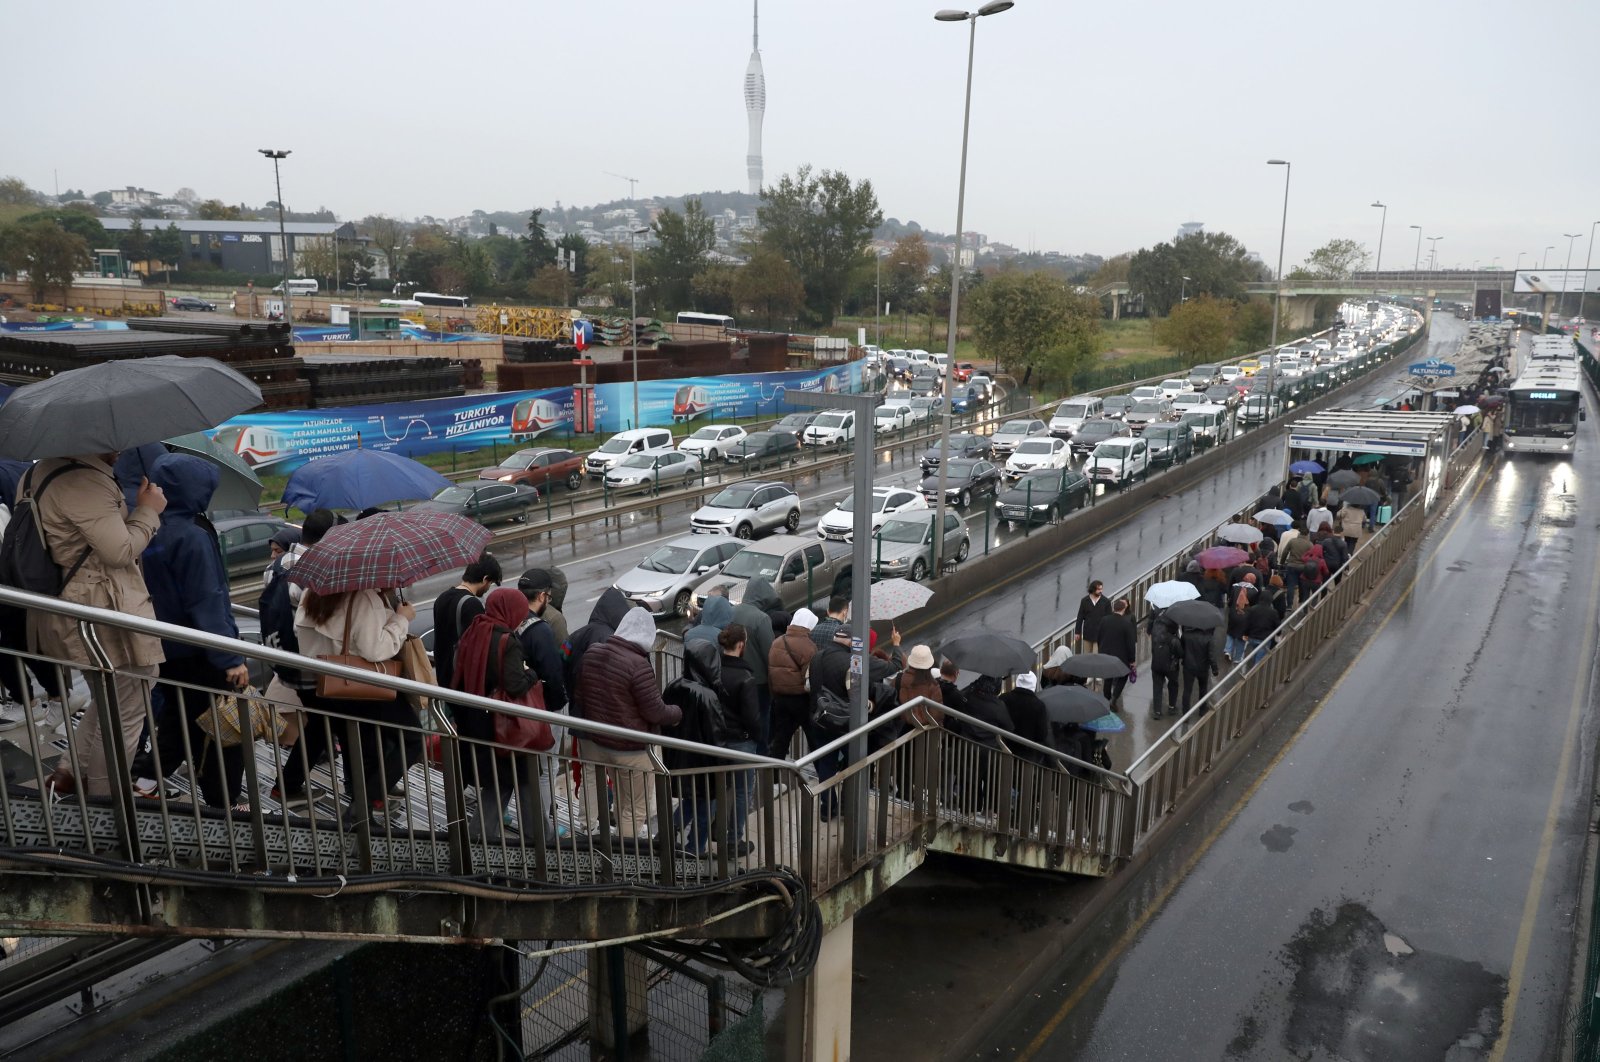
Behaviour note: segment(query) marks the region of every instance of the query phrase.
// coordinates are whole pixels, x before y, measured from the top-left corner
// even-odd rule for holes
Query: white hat
[[[930,648],[926,645],[920,644],[912,648],[907,658],[907,668],[922,670],[932,670],[935,666],[935,660]]]
[[[792,625],[798,626],[808,631],[813,630],[819,621],[817,616],[810,608],[802,608],[793,615],[790,621]]]
[[[1016,675],[1014,679],[1015,688],[1032,691],[1037,690],[1038,686],[1038,680],[1036,675],[1030,671]]]
[[[1059,668],[1065,663],[1067,659],[1073,655],[1072,651],[1068,646],[1062,645],[1055,650],[1046,662],[1045,667],[1050,668]]]

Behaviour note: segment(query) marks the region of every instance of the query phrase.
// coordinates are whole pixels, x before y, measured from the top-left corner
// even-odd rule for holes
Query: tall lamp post
[[[1438,271],[1436,249],[1437,242],[1443,238],[1442,236],[1427,237],[1430,244],[1430,271]]]
[[[1413,273],[1413,280],[1420,285],[1420,247],[1423,237],[1423,231],[1422,226],[1413,224],[1408,227],[1417,231],[1416,252],[1415,250]]]
[[[1380,235],[1374,271],[1374,303],[1378,302],[1381,270],[1381,259],[1386,223],[1387,206],[1380,201],[1374,201],[1372,207],[1383,209],[1380,224]],[[1376,308],[1369,315],[1369,324],[1376,314]]]
[[[1587,249],[1584,270],[1584,276],[1580,283],[1580,303],[1578,317],[1583,318],[1585,314],[1585,307],[1587,291],[1587,278],[1591,263],[1596,227],[1600,225],[1600,220],[1592,223],[1590,236]]]
[[[1187,276],[1181,276],[1180,297],[1180,305],[1186,301],[1186,285],[1191,278]]]
[[[936,578],[943,570],[944,548],[944,526],[946,517],[953,376],[956,358],[958,308],[964,220],[964,198],[970,119],[970,109],[976,23],[979,18],[1004,12],[1015,6],[1013,0],[991,0],[972,12],[943,8],[933,16],[940,22],[967,22],[970,26],[962,141],[959,174],[957,219],[947,344],[947,362],[943,380],[943,399],[940,428],[938,490],[933,547],[933,574]]]
[[[633,382],[632,395],[632,428],[640,427],[637,327],[636,236],[649,230],[645,228],[630,228],[630,295],[631,303],[630,340]]]
[[[1276,383],[1277,353],[1277,344],[1283,281],[1283,262],[1286,233],[1287,210],[1290,180],[1292,173],[1292,163],[1286,160],[1276,159],[1268,159],[1267,165],[1280,165],[1285,167],[1285,186],[1280,234],[1280,246],[1277,269],[1277,283],[1271,332],[1270,348],[1273,356],[1269,370],[1269,389],[1265,414],[1268,419],[1272,416],[1272,407],[1277,398]]]
[[[881,319],[883,306],[881,296],[881,266],[883,254],[879,249],[875,254],[876,269],[875,292],[875,345],[879,348],[881,357],[881,343],[882,339],[881,330]]]
[[[1542,270],[1548,269],[1548,254],[1555,249],[1555,245],[1550,245],[1545,249],[1540,266],[1541,271]]]
[[[293,322],[290,287],[289,283],[292,259],[287,241],[279,162],[291,154],[291,150],[258,149],[259,153],[273,161],[280,233],[280,248],[284,260],[283,295],[284,318],[288,322],[292,333]]]
[[[1563,280],[1561,296],[1559,302],[1559,308],[1564,315],[1566,287],[1567,280],[1570,273],[1571,258],[1575,239],[1581,236],[1581,232],[1573,234],[1563,234],[1564,237],[1569,239],[1569,245]]]

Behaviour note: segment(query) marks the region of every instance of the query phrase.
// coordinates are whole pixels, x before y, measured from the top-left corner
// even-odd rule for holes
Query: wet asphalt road
[[[1343,653],[1349,670],[1329,677],[1326,699],[1303,707],[1304,724],[1268,763],[1257,788],[1241,793],[1257,773],[1242,768],[1128,890],[1129,894],[993,1036],[981,1057],[1028,1059],[1550,1059],[1558,1056],[1593,787],[1595,640],[1600,581],[1594,562],[1600,530],[1590,478],[1600,466],[1600,434],[1593,419],[1583,425],[1575,458],[1503,461],[1428,535]]]

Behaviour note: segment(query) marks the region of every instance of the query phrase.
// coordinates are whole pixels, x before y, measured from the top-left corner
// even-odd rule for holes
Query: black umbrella
[[[1377,504],[1380,500],[1380,495],[1371,488],[1364,486],[1357,486],[1344,491],[1340,496],[1341,503],[1357,507]]]
[[[1045,706],[1047,715],[1051,722],[1059,724],[1085,724],[1110,712],[1109,704],[1105,698],[1081,686],[1062,685],[1047,688],[1039,692],[1038,696]]]
[[[1064,674],[1090,679],[1101,679],[1125,677],[1129,672],[1129,665],[1113,655],[1101,653],[1088,653],[1071,656],[1059,668]]]
[[[1032,670],[1037,664],[1037,653],[1030,644],[1015,636],[991,632],[983,632],[958,636],[941,645],[941,653],[962,669],[993,677],[1004,677]]]
[[[117,451],[209,428],[261,404],[260,389],[243,375],[215,360],[168,355],[106,362],[64,372],[49,379],[20,387],[0,408],[0,457],[37,459]]]
[[[1360,474],[1348,469],[1341,469],[1330,474],[1327,480],[1327,485],[1335,489],[1339,490],[1360,484]]]
[[[1165,618],[1180,627],[1195,629],[1208,630],[1222,626],[1225,621],[1221,610],[1215,606],[1203,601],[1194,600],[1179,602],[1167,608],[1163,614]]]

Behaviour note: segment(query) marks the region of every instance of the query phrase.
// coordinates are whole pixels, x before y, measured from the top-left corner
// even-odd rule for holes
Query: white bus
[[[396,309],[406,311],[421,310],[424,304],[414,299],[383,299],[378,302],[379,307]]]
[[[447,295],[428,292],[419,291],[412,293],[411,299],[425,306],[449,307],[467,309],[470,301],[468,296]]]
[[[677,314],[676,323],[702,325],[720,328],[725,331],[732,331],[735,325],[734,319],[730,316],[726,315],[684,311]]]
[[[1502,445],[1508,454],[1520,452],[1562,454],[1572,454],[1575,448],[1578,422],[1587,418],[1582,406],[1581,370],[1575,362],[1563,359],[1531,360],[1526,370],[1508,389]]]

